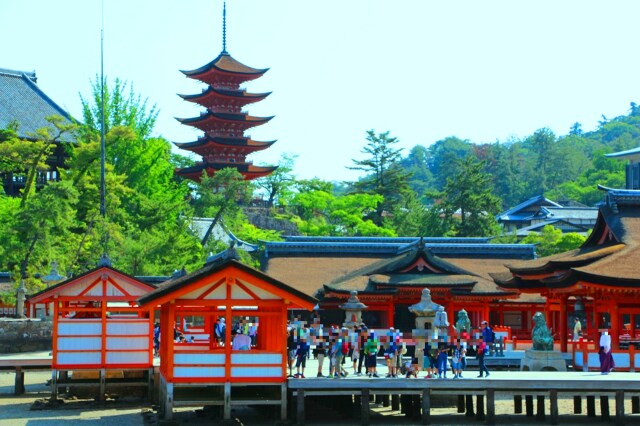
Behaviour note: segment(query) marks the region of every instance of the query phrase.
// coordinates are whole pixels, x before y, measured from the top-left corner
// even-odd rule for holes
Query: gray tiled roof
[[[76,121],[64,110],[46,95],[37,85],[35,72],[27,72],[4,69],[0,68],[0,129],[5,129],[14,120],[19,123],[18,136],[22,138],[30,138],[29,134],[34,132],[38,129],[52,125],[45,118],[52,115],[60,115],[71,123]],[[76,138],[72,135],[66,135],[63,139],[67,142],[74,142]]]

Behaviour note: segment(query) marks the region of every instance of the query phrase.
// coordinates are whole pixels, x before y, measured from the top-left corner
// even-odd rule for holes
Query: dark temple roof
[[[33,133],[40,128],[53,126],[45,118],[49,116],[56,115],[62,116],[69,124],[76,121],[63,109],[44,93],[37,85],[35,72],[28,72],[0,69],[0,129],[5,129],[13,121],[19,122],[18,137],[28,139],[33,137],[28,134]],[[63,137],[65,142],[75,142],[75,136],[68,134]]]
[[[598,218],[592,233],[582,246],[578,249],[530,261],[518,262],[507,265],[512,274],[511,278],[506,274],[493,274],[493,277],[500,286],[507,288],[532,288],[547,287],[552,288],[569,287],[578,282],[609,286],[640,288],[640,274],[638,266],[640,262],[640,190],[622,190],[598,187],[606,192],[605,202],[600,208]],[[546,274],[546,277],[536,278],[539,274]],[[533,276],[530,280],[525,280],[527,275]]]

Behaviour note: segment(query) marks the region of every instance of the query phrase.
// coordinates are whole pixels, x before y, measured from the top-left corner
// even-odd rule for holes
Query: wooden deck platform
[[[423,424],[430,424],[431,398],[439,395],[458,396],[459,400],[466,401],[466,410],[473,409],[473,401],[469,409],[469,400],[476,396],[475,416],[489,424],[496,423],[495,402],[497,396],[514,398],[514,413],[522,412],[522,399],[526,402],[528,414],[532,414],[534,397],[537,403],[538,418],[545,419],[545,399],[548,399],[550,424],[558,424],[558,397],[570,397],[581,407],[582,397],[587,399],[587,414],[595,414],[595,399],[600,398],[603,416],[608,418],[608,398],[615,399],[615,424],[624,424],[624,400],[632,397],[633,414],[640,413],[640,375],[633,373],[613,373],[606,375],[594,372],[521,372],[495,371],[487,378],[476,378],[476,372],[469,371],[465,379],[439,379],[373,378],[363,377],[336,379],[321,378],[303,379],[290,379],[288,385],[295,411],[295,417],[298,424],[305,424],[305,401],[308,396],[352,395],[354,403],[360,403],[360,424],[369,424],[369,403],[371,398],[383,395],[394,395],[405,401],[413,415],[421,417]],[[575,408],[575,412],[580,413],[582,408]]]

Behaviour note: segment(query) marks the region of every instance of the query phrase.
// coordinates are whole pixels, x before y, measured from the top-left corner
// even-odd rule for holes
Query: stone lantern
[[[361,323],[362,310],[369,308],[367,306],[360,302],[357,296],[357,291],[354,290],[350,292],[350,296],[347,302],[339,306],[339,308],[345,310],[345,320],[343,324],[344,327],[353,328]]]
[[[19,286],[17,290],[16,299],[16,318],[25,318],[24,306],[26,299],[26,289],[24,279],[21,279]]]
[[[416,316],[415,321],[416,328],[412,331],[412,336],[416,341],[416,355],[420,369],[424,369],[422,352],[425,346],[427,340],[431,342],[432,348],[437,347],[438,329],[434,324],[436,319],[436,314],[444,308],[441,305],[434,303],[431,298],[430,290],[426,288],[422,292],[421,299],[419,303],[412,305],[407,309]]]
[[[53,260],[50,265],[50,272],[46,275],[40,278],[42,282],[46,284],[47,287],[50,287],[66,279],[66,277],[59,274],[58,269],[58,265],[57,261]],[[42,313],[42,317],[47,320],[51,320],[51,314],[53,311],[53,304],[51,303],[45,308],[45,312]]]

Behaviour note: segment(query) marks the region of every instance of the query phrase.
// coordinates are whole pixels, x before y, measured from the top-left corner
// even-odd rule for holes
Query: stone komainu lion
[[[471,332],[471,323],[468,316],[467,312],[463,309],[458,312],[457,320],[455,324],[455,328],[457,333],[459,337],[465,330],[469,335]]]
[[[535,325],[533,329],[532,334],[533,349],[536,350],[550,351],[553,350],[553,337],[550,332],[547,326],[545,317],[542,312],[538,312],[533,316],[533,320]]]

